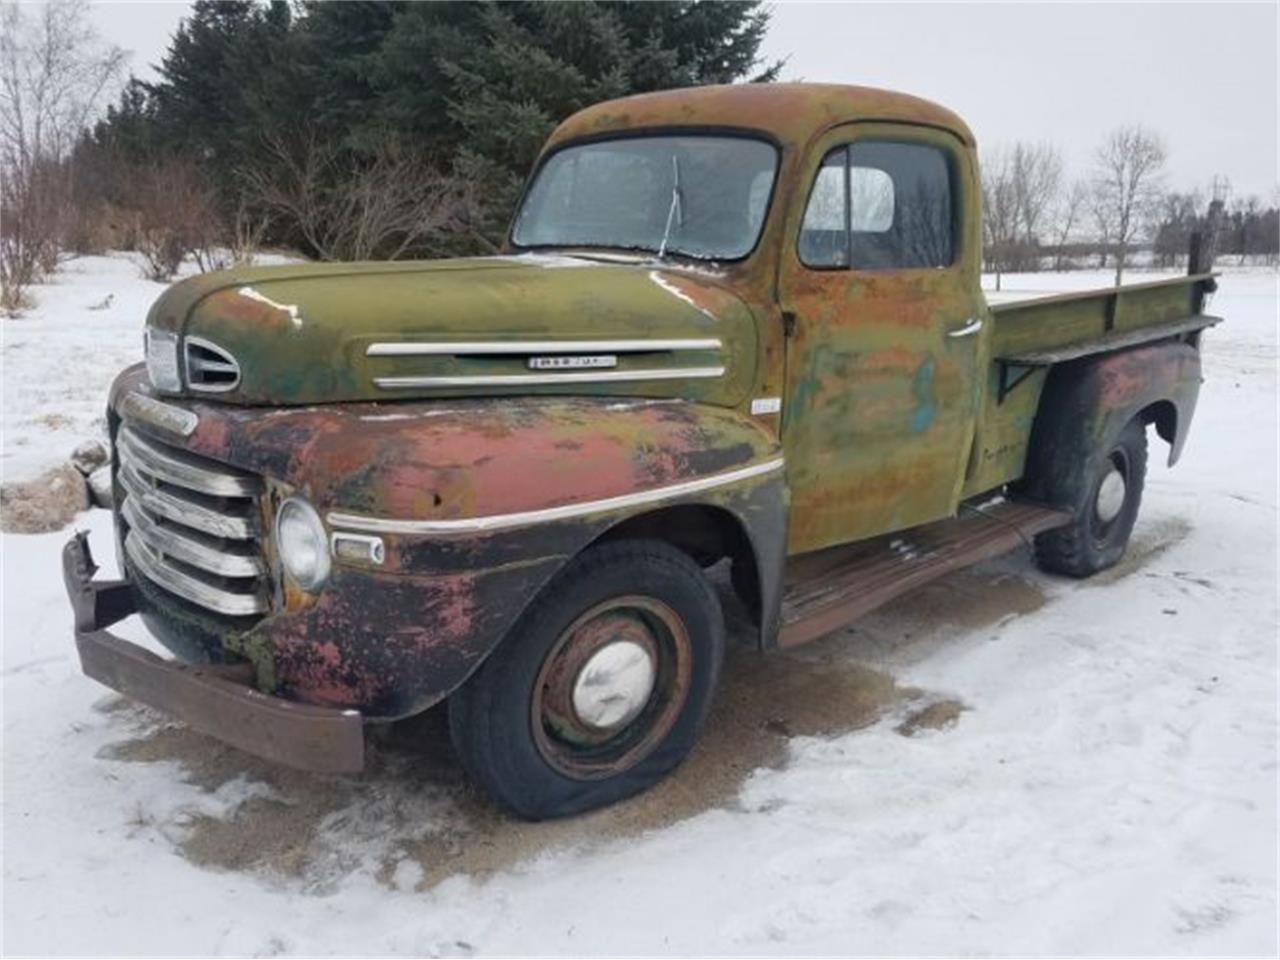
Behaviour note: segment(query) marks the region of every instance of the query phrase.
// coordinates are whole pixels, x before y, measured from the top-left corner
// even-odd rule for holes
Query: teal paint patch
[[[913,378],[912,390],[917,402],[917,406],[911,420],[911,432],[919,433],[928,429],[936,419],[937,411],[937,403],[933,381],[936,365],[932,357],[927,357],[920,366]]]
[[[828,351],[820,349],[815,351],[811,365],[811,370],[795,384],[788,403],[784,405],[783,416],[783,427],[784,431],[795,417],[807,414],[813,407],[814,399],[819,393],[824,365],[824,356]]]

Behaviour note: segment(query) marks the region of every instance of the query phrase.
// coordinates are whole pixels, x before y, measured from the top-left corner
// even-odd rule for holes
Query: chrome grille
[[[124,550],[136,571],[160,587],[192,603],[225,615],[250,616],[267,611],[269,593],[260,543],[260,478],[155,440],[124,425],[117,434],[118,480],[124,495],[118,508],[126,527]]]

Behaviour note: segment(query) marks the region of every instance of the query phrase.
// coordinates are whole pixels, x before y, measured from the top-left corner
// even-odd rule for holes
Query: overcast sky
[[[1277,182],[1277,3],[977,3],[917,4],[777,2],[764,51],[770,58],[789,57],[783,79],[855,83],[898,89],[937,100],[965,117],[982,146],[1015,139],[1049,140],[1062,147],[1072,173],[1085,174],[1095,146],[1108,128],[1139,122],[1162,134],[1169,149],[1168,185],[1173,188],[1207,187],[1217,173],[1229,177],[1235,195],[1273,196]],[[148,77],[189,4],[178,2],[99,2],[93,15],[105,38],[133,52],[133,69]]]

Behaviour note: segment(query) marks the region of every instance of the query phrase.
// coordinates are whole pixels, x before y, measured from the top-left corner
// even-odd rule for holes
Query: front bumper
[[[184,722],[192,728],[252,754],[298,769],[335,773],[359,772],[364,766],[363,720],[359,711],[301,704],[262,693],[250,686],[252,672],[249,664],[195,665],[164,659],[105,630],[137,610],[135,592],[127,581],[92,581],[96,569],[85,533],[78,533],[63,549],[63,576],[75,617],[75,636],[83,673],[112,689]]]

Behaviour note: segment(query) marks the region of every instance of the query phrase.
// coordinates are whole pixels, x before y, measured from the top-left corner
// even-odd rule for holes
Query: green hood
[[[240,379],[231,389],[200,389],[199,373],[184,377],[187,393],[246,404],[281,404],[542,393],[680,397],[733,406],[745,399],[755,374],[756,329],[748,307],[707,272],[644,263],[602,263],[576,257],[525,255],[423,262],[310,264],[220,271],[174,284],[152,307],[147,325],[182,335],[189,373],[204,360],[235,359]]]

